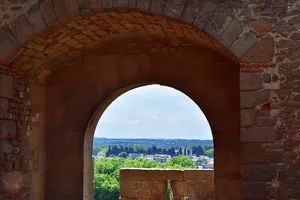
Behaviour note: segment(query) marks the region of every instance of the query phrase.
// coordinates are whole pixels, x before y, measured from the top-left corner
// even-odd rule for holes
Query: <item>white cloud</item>
[[[188,97],[182,93],[174,89],[167,87],[155,85],[151,85],[132,90],[122,95],[111,104],[103,114],[97,127],[95,135],[98,137],[142,137],[154,138],[158,136],[165,138],[172,137],[179,138],[183,137],[188,138],[200,138],[204,139],[211,138],[211,131],[205,116],[196,104]]]

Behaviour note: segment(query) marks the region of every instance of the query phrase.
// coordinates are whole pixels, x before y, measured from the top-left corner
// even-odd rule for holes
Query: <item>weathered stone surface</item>
[[[271,127],[276,125],[277,119],[276,117],[258,117],[256,121],[258,127],[259,126],[266,126]]]
[[[243,164],[264,164],[266,161],[266,152],[265,148],[262,144],[256,143],[244,143],[240,146],[242,146],[241,150],[242,160]]]
[[[209,184],[213,183],[214,179],[214,171],[212,170],[199,170],[189,169],[185,169],[184,172],[184,179],[182,180],[189,182],[187,181],[194,182],[207,182]]]
[[[263,76],[263,82],[266,83],[271,83],[272,79],[271,81],[271,74],[269,73],[264,73]]]
[[[13,120],[0,120],[0,139],[13,138],[15,137],[17,129],[16,122]]]
[[[0,97],[9,98],[9,99],[13,97],[13,77],[6,75],[0,74]]]
[[[241,112],[241,127],[245,127],[250,126],[255,124],[256,120],[256,113],[254,109],[242,109]]]
[[[194,182],[176,181],[171,181],[171,186],[173,198],[174,200],[185,199],[182,197],[187,197],[190,199],[203,199],[212,200],[213,198],[213,194],[214,190],[213,186],[213,182]]]
[[[102,3],[103,8],[112,8],[113,6],[113,0],[103,0]],[[129,6],[130,8],[130,5]]]
[[[56,23],[57,21],[56,15],[55,12],[53,5],[50,0],[43,0],[38,4],[40,4],[40,8],[43,15],[44,20],[47,25],[52,25]]]
[[[6,60],[9,60],[14,57],[17,56],[12,54],[16,53],[17,49],[20,48],[18,41],[15,38],[9,30],[8,27],[4,26],[5,27],[0,28],[0,39],[1,43],[0,48],[0,63],[6,64]]]
[[[194,21],[194,25],[200,29],[201,30],[203,30],[204,29],[216,10],[218,5],[215,3],[211,1],[202,1],[201,3],[202,5]]]
[[[272,127],[255,127],[251,128],[242,128],[241,131],[241,141],[244,142],[274,142],[276,139],[276,133],[274,128]]]
[[[0,157],[2,153],[9,153],[11,152],[13,148],[11,144],[6,140],[0,140]],[[0,159],[1,161],[1,157]]]
[[[285,199],[286,195],[286,190],[287,190],[285,186],[271,186],[269,189],[269,195],[271,198],[280,199]]]
[[[256,43],[257,39],[255,34],[248,32],[241,34],[240,36],[232,45],[230,48],[234,54],[238,57],[241,57],[243,55]]]
[[[52,0],[52,2],[56,15],[57,19],[62,22],[66,19],[69,15],[66,5],[65,1],[57,0]]]
[[[136,8],[137,2],[139,0],[128,0],[128,7],[131,8]],[[112,1],[110,0],[105,0],[108,1]],[[153,3],[155,3],[154,1]]]
[[[81,10],[86,11],[91,10],[91,0],[78,0],[78,4],[79,10]]]
[[[164,9],[164,14],[167,16],[174,18],[181,18],[181,16],[184,10],[185,5],[187,1],[188,0],[166,0],[166,3]]]
[[[240,73],[240,90],[257,90],[262,88],[262,77],[260,73]]]
[[[28,19],[35,33],[39,33],[43,30],[47,28],[47,27],[43,18],[40,8],[36,5],[35,4],[28,12]]]
[[[8,108],[9,106],[8,99],[2,98],[0,98],[0,116],[1,118],[5,118],[7,115]]]
[[[203,30],[212,36],[216,38],[219,38],[225,29],[234,17],[229,14],[231,12],[225,7],[222,4],[218,6],[215,11],[208,23]]]
[[[295,30],[296,30],[294,26],[292,24],[288,23],[284,20],[281,20],[279,21],[274,25],[273,30],[275,32],[281,33],[282,32],[291,32]]]
[[[165,0],[152,0],[150,11],[150,12],[157,13],[162,13],[163,11],[164,6],[165,4]],[[130,0],[133,1],[135,0]]]
[[[25,16],[26,15],[21,15],[15,20],[11,23],[9,24],[9,28],[13,34],[19,42],[21,44],[25,42],[29,39],[34,35],[34,32],[29,22]]]
[[[78,1],[76,0],[65,0],[66,5],[68,12],[70,16],[75,16],[80,14],[78,5]]]
[[[241,34],[243,30],[243,26],[241,22],[237,20],[233,20],[226,28],[219,40],[225,47],[230,47],[237,38],[238,40],[239,35]]]
[[[283,155],[283,151],[281,150],[274,150],[270,151],[267,151],[266,158],[266,162],[269,163],[281,163],[282,161]]]
[[[242,168],[242,175],[244,180],[247,181],[255,181],[262,182],[267,181],[269,182],[276,178],[276,167],[272,165],[244,165]]]
[[[182,16],[182,20],[189,23],[193,23],[193,22],[195,19],[199,11],[199,10],[203,9],[203,3],[204,1],[193,0],[189,0],[188,2],[187,0],[187,4],[185,8]]]
[[[179,180],[179,181],[183,180],[184,176],[184,172],[181,170],[170,170],[150,169],[126,169],[121,169],[120,172],[120,179],[123,180],[145,181],[150,180],[148,181],[161,180]]]
[[[138,0],[137,4],[137,8],[138,8],[143,11],[149,11],[151,3],[150,1],[146,0]]]
[[[266,34],[266,33],[271,31],[271,29],[266,23],[258,21],[259,22],[254,22],[256,23],[252,24],[252,28],[254,28],[257,32],[262,34]]]
[[[129,4],[128,0],[114,0],[114,4],[113,2],[114,6],[115,7],[127,8],[128,6],[128,2]]]
[[[241,58],[241,61],[246,62],[262,63],[266,62],[270,62],[273,60],[274,52],[274,39],[271,37],[265,37],[263,38],[258,40],[256,44]]]
[[[270,93],[269,91],[245,91],[240,93],[240,104],[241,108],[254,108],[258,105],[260,105],[264,103],[269,99]]]
[[[244,199],[253,200],[263,200],[267,199],[268,193],[268,187],[267,183],[259,182],[251,182],[249,183],[243,183],[243,193]]]
[[[167,181],[121,181],[120,192],[121,199],[150,199],[165,200],[166,196],[167,188]]]

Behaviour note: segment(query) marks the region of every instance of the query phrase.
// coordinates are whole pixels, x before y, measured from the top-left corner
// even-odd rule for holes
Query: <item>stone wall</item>
[[[30,89],[28,86],[27,82],[21,79],[9,70],[7,66],[0,65],[0,134],[0,199],[25,199],[31,197],[31,174],[35,164],[31,158],[36,157],[35,152],[33,152],[30,145],[31,135],[31,127],[28,125],[31,118],[30,99]]]
[[[120,191],[121,199],[124,200],[137,198],[138,199],[150,199],[165,200],[167,192],[167,181],[171,181],[171,200],[180,200],[184,197],[188,197],[192,199],[213,199],[214,183],[214,174],[213,170],[177,170],[155,169],[120,169]]]
[[[299,151],[300,147],[299,130],[299,65],[300,57],[299,50],[300,32],[299,28],[300,18],[299,0],[286,0],[270,1],[264,0],[224,1],[160,0],[144,1],[111,0],[97,1],[91,0],[69,1],[38,1],[22,1],[0,0],[0,63],[6,65],[1,67],[0,91],[1,117],[1,175],[1,195],[8,199],[14,195],[21,199],[37,198],[30,192],[32,175],[38,164],[40,171],[34,180],[43,180],[43,142],[39,145],[35,142],[37,138],[43,138],[42,127],[36,123],[44,111],[36,111],[44,105],[37,101],[35,108],[30,106],[31,86],[29,80],[40,85],[53,72],[70,66],[61,64],[65,62],[69,64],[69,59],[76,63],[95,48],[103,38],[110,38],[114,34],[120,35],[137,32],[152,36],[183,37],[198,41],[202,45],[230,56],[232,51],[241,65],[240,71],[241,125],[241,150],[243,165],[244,199],[299,199]],[[185,43],[179,45],[173,41],[167,46],[153,46],[145,44],[151,51],[170,52],[177,48],[181,49]],[[128,45],[132,53],[138,53],[134,43]],[[124,7],[144,12],[125,13]],[[105,12],[113,8],[124,8],[111,13]],[[13,190],[9,189],[13,180],[17,180]],[[181,24],[173,23],[175,18],[185,22]],[[229,74],[219,79],[232,79]],[[107,51],[107,46],[103,45],[102,51]],[[41,137],[34,133],[41,133]],[[35,157],[39,151],[39,158]],[[234,158],[224,158],[229,160]]]

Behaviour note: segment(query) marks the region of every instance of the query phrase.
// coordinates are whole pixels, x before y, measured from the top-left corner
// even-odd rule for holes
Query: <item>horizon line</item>
[[[178,138],[115,138],[99,137],[95,137],[94,135],[94,138],[105,139],[140,139],[138,140],[145,139],[160,140],[213,140],[213,138],[211,139],[195,139],[189,138],[191,139],[184,138],[186,139]]]

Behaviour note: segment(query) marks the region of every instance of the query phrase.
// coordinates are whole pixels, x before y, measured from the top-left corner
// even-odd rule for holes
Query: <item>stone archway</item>
[[[261,198],[265,199],[280,198],[299,198],[297,170],[299,162],[297,154],[299,148],[298,125],[299,83],[295,80],[299,75],[299,53],[297,49],[299,37],[299,1],[242,1],[234,2],[230,0],[221,1],[165,0],[139,0],[97,1],[91,0],[69,1],[30,1],[21,1],[17,6],[11,1],[0,2],[1,9],[0,36],[0,59],[1,69],[0,73],[1,121],[0,125],[5,130],[1,136],[1,150],[5,158],[1,170],[0,179],[3,180],[11,175],[18,177],[17,186],[13,188],[15,198],[26,199],[24,198],[44,199],[45,171],[47,163],[45,159],[45,141],[51,141],[46,136],[45,125],[51,117],[46,119],[46,94],[44,83],[51,74],[63,71],[82,59],[96,48],[100,51],[106,51],[106,42],[132,32],[153,37],[174,38],[164,46],[151,46],[151,50],[160,52],[181,50],[189,44],[199,45],[213,49],[224,55],[243,62],[240,66],[241,130],[241,137],[243,169],[243,196],[250,199]],[[10,187],[14,180],[7,180],[8,188],[0,188],[2,196],[9,199],[12,195]],[[60,38],[70,34],[71,38],[68,44],[64,43],[68,38]],[[179,46],[174,45],[174,40],[181,41]],[[146,50],[153,41],[147,41]],[[139,73],[146,73],[147,69],[143,68]],[[62,106],[60,113],[66,108]],[[93,25],[88,30],[87,25]],[[127,12],[132,9],[136,12]],[[132,53],[136,52],[131,48]]]
[[[79,174],[83,174],[83,165],[77,161],[83,158],[83,150],[73,156],[64,156],[61,152],[68,152],[79,151],[83,147],[84,133],[91,117],[96,110],[99,104],[107,100],[112,101],[110,95],[116,92],[116,97],[133,85],[153,82],[172,87],[185,93],[202,109],[210,122],[214,137],[215,146],[216,198],[221,199],[241,199],[241,193],[239,115],[239,70],[238,64],[233,60],[208,48],[204,48],[197,45],[183,47],[180,51],[154,52],[148,51],[141,53],[128,54],[123,51],[122,55],[109,51],[111,55],[95,50],[87,55],[82,61],[77,62],[74,66],[67,68],[60,72],[54,72],[48,79],[46,83],[47,89],[47,119],[51,124],[48,134],[47,163],[46,189],[46,194],[49,199],[59,199],[65,196],[75,199],[82,195],[82,179]],[[113,49],[117,46],[124,50],[122,45],[128,46],[126,41],[144,44],[143,38],[131,37],[126,39],[122,38],[107,45]],[[54,140],[60,135],[66,135],[60,138],[60,142]],[[154,46],[162,44],[163,40],[153,44]],[[232,77],[229,79],[221,79],[225,75]],[[65,188],[73,182],[73,187]],[[52,141],[56,143],[54,151]],[[68,145],[68,150],[64,149]],[[74,142],[69,143],[70,139]]]

